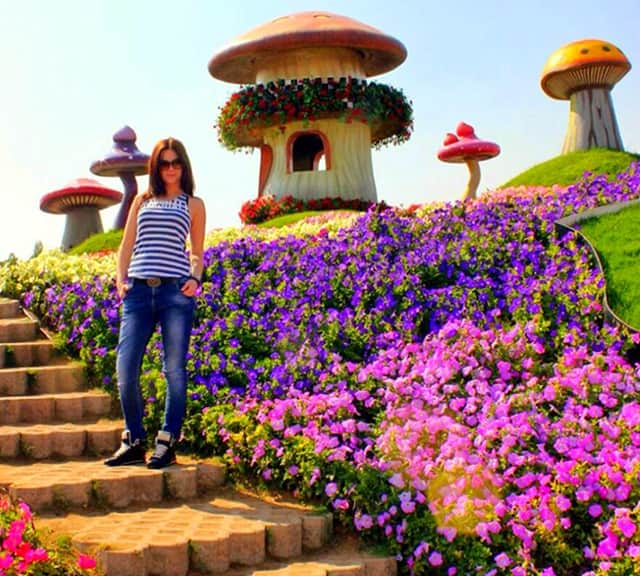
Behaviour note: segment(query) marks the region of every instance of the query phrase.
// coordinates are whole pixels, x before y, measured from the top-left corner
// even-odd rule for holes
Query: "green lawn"
[[[69,253],[74,255],[78,255],[86,253],[93,253],[105,250],[117,250],[121,241],[123,230],[119,229],[101,233],[95,234],[71,249]]]
[[[580,230],[594,246],[600,255],[605,271],[608,301],[613,311],[622,319],[635,328],[640,329],[640,204],[635,204],[618,212],[595,217],[580,223]]]
[[[604,149],[592,149],[558,156],[542,163],[535,165],[503,184],[500,188],[523,185],[530,186],[538,186],[568,185],[579,181],[586,171],[598,174],[608,174],[612,180],[615,175],[625,170],[631,162],[640,160],[640,155],[627,152]]]

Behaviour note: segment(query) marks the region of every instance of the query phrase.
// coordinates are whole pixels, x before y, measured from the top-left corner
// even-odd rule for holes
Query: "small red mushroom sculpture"
[[[103,231],[99,210],[116,204],[122,200],[122,193],[116,190],[108,188],[95,180],[86,178],[80,178],[71,181],[61,188],[48,193],[41,198],[40,209],[45,212],[56,214],[66,214],[66,221],[61,248],[66,252],[90,236]]]
[[[481,175],[478,162],[497,156],[500,152],[500,147],[495,143],[481,140],[475,135],[473,127],[461,121],[456,128],[456,134],[447,133],[443,142],[443,146],[438,152],[438,157],[441,161],[455,163],[466,163],[470,174],[469,181],[462,197],[463,201],[475,198]]]

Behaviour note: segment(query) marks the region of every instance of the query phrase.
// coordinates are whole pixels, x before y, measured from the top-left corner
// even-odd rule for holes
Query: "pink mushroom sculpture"
[[[79,178],[71,181],[61,188],[48,193],[41,198],[40,209],[45,212],[56,214],[66,214],[66,221],[61,248],[65,252],[92,235],[103,231],[99,210],[116,204],[122,200],[122,193],[116,190],[108,188],[95,180],[86,178]]]
[[[462,197],[463,201],[475,198],[481,175],[480,171],[479,162],[495,157],[500,153],[500,147],[495,143],[479,139],[475,134],[473,127],[461,121],[456,128],[456,134],[447,133],[442,146],[437,155],[441,161],[455,163],[466,163],[470,174],[469,181]]]

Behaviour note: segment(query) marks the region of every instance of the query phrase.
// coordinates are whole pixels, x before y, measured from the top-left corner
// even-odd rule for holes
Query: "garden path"
[[[371,555],[361,550],[354,536],[334,533],[331,514],[319,514],[299,504],[280,498],[266,498],[225,487],[225,466],[213,461],[194,460],[180,455],[179,464],[164,470],[149,470],[143,466],[108,468],[101,463],[104,456],[117,448],[123,426],[107,392],[87,389],[82,365],[57,356],[52,344],[35,319],[25,314],[17,301],[0,298],[0,486],[14,497],[24,499],[36,513],[35,526],[48,532],[51,539],[66,534],[78,550],[96,557],[99,571],[107,576],[198,576],[206,574],[280,576],[395,576],[396,560]]]

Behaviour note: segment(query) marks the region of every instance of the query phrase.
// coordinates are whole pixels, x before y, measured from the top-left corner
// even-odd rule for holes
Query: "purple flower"
[[[330,498],[334,496],[337,492],[338,488],[336,483],[332,482],[326,485],[325,490],[325,494]]]

